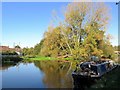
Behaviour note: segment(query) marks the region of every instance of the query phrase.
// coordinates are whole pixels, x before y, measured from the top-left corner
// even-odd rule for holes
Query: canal
[[[29,61],[24,62],[24,61],[18,63],[4,64],[0,68],[0,72],[2,72],[2,88],[76,88],[76,86],[74,86],[74,82],[71,75],[72,72],[75,68],[72,62],[63,62],[52,60],[54,61],[50,60],[52,61]],[[120,82],[120,69],[118,66],[118,68],[111,72],[105,75],[100,80],[96,80],[95,83],[93,83],[88,85],[86,81],[86,85],[78,85],[81,87],[85,89],[98,88],[119,88]]]

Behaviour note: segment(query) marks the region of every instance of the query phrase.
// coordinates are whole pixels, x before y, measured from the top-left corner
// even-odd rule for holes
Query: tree
[[[83,57],[87,57],[93,55],[100,56],[102,54],[102,50],[100,50],[100,42],[104,39],[105,35],[104,36],[105,30],[105,28],[108,21],[109,15],[108,17],[107,8],[104,3],[91,3],[81,2],[79,3],[72,3],[68,5],[65,14],[65,23],[63,27],[66,30],[62,29],[62,31],[65,33],[63,35],[67,38],[71,39],[69,44],[72,48],[71,54],[76,55],[74,56],[78,58],[76,59]],[[64,32],[66,32],[69,31],[66,28],[66,27],[71,29],[71,30],[69,34]],[[72,42],[72,46],[71,44]]]
[[[39,55],[41,51],[41,49],[43,46],[44,39],[43,39],[39,42],[41,43],[36,44],[34,47],[34,53],[33,51],[34,55]]]
[[[16,45],[15,48],[20,48],[18,49],[22,48],[18,45]]]
[[[74,2],[67,5],[64,15],[64,21],[60,23],[57,27],[49,27],[47,32],[45,34],[44,40],[45,38],[45,40],[43,44],[42,54],[44,55],[51,56],[56,56],[65,54],[69,54],[73,56],[75,59],[79,59],[88,58],[92,55],[101,56],[101,54],[105,53],[108,49],[104,49],[104,46],[108,45],[110,46],[112,45],[108,42],[110,41],[105,39],[107,38],[105,34],[107,25],[109,20],[109,11],[107,6],[103,3],[89,3],[85,2],[75,3]],[[108,47],[112,49],[111,50],[113,53],[113,49],[112,47]]]
[[[41,53],[46,56],[54,56],[55,57],[59,55],[63,55],[66,51],[65,52],[66,48],[65,45],[63,44],[65,44],[63,40],[62,42],[62,39],[63,35],[61,34],[60,27],[52,28],[54,27],[49,27],[47,33],[46,31],[45,36],[43,44],[44,47],[42,48]]]
[[[34,48],[32,47],[30,48],[24,48],[23,47],[22,52],[24,56],[33,57],[34,56],[33,51],[34,53]]]
[[[101,48],[101,49],[103,52],[103,54],[102,55],[107,58],[114,59],[116,58],[116,56],[114,52],[114,47],[110,44],[110,40],[111,36],[108,34],[102,43]]]
[[[114,46],[114,48],[116,51],[120,51],[120,45],[116,46]]]

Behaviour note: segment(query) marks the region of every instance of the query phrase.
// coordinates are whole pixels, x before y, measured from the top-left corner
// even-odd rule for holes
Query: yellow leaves
[[[73,58],[78,60],[79,59],[86,58],[88,55],[85,49],[86,48],[81,47],[83,48],[78,47],[74,49],[72,49],[73,54]]]
[[[96,33],[95,36],[96,40],[100,40],[104,37],[102,36],[98,33]]]
[[[105,37],[109,40],[113,38],[111,34],[109,34]]]
[[[65,16],[65,21],[71,25],[78,24],[79,22],[82,23],[83,22],[83,18],[86,16],[89,6],[89,4],[83,3],[72,3],[68,5],[66,9]],[[80,26],[79,25],[79,27],[80,27]]]
[[[105,43],[103,42],[107,42],[107,41],[110,37],[111,36],[106,37],[106,39],[104,39],[105,37],[105,28],[108,21],[108,12],[106,12],[107,8],[104,3],[91,3],[82,2],[78,3],[70,3],[66,8],[65,15],[65,20],[62,22],[60,22],[60,25],[56,27],[50,26],[49,25],[48,30],[45,34],[45,39],[44,43],[45,49],[44,47],[44,52],[46,51],[47,54],[45,55],[51,55],[56,56],[59,54],[69,54],[73,55],[74,58],[79,59],[82,57],[87,57],[91,55],[101,56],[99,55],[103,53],[103,52],[101,48],[104,48],[102,47]],[[107,44],[109,44],[108,42]]]
[[[60,50],[61,36],[60,27],[53,28],[49,27],[48,29],[49,29],[45,34],[45,39],[44,44],[43,42],[44,48],[42,49],[42,53],[44,53],[46,55],[55,56],[53,57],[57,56],[60,51],[59,48]]]
[[[90,32],[91,28],[88,24],[85,28],[85,32],[88,34]]]
[[[96,48],[94,48],[92,54],[92,55],[99,56],[103,53],[103,51]]]

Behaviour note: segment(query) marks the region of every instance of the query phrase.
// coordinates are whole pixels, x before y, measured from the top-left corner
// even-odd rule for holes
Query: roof
[[[0,46],[0,51],[9,51],[10,50],[9,46]]]
[[[0,46],[0,51],[15,51],[20,52],[22,50],[19,48],[9,48],[9,46]]]

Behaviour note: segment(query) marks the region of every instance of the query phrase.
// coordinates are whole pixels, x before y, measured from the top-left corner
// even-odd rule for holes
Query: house
[[[0,46],[0,52],[4,52],[11,51],[15,51],[18,55],[22,55],[22,49],[20,48],[11,48],[8,46]]]
[[[9,51],[10,50],[9,46],[0,46],[0,50],[1,52],[4,51]]]

